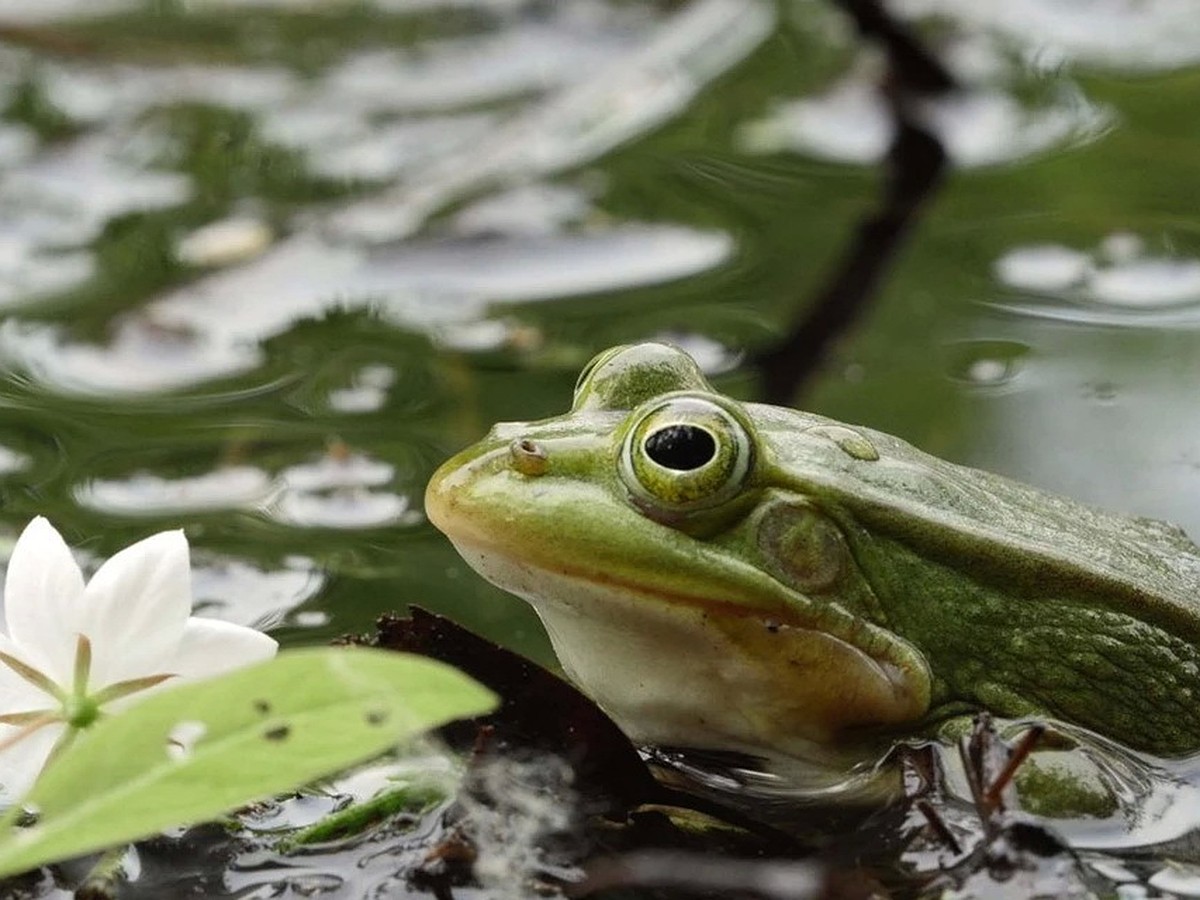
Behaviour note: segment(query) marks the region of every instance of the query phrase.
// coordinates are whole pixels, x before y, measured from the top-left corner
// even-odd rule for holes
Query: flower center
[[[62,720],[72,729],[83,729],[89,727],[100,717],[100,705],[91,697],[75,694],[66,698],[62,707]]]

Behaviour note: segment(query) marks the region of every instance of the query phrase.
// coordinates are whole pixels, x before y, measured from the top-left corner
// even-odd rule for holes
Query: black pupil
[[[680,471],[688,471],[698,469],[712,460],[716,454],[716,443],[712,435],[704,429],[690,425],[677,424],[665,427],[654,432],[644,442],[645,451],[652,460],[663,467]]]

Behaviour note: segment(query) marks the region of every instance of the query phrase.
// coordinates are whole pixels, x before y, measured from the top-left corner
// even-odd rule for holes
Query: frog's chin
[[[454,540],[458,552],[484,578],[531,603],[539,614],[565,672],[637,743],[728,750],[765,756],[787,756],[811,765],[824,783],[878,757],[878,746],[844,739],[855,728],[908,722],[920,715],[902,672],[842,640],[816,629],[795,627],[754,614],[732,615],[724,605],[719,616],[703,598],[677,597],[668,602],[606,577],[602,580],[542,567],[479,542]]]

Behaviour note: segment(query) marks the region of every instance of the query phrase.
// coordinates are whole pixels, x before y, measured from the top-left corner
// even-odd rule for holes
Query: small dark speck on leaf
[[[373,726],[378,726],[384,724],[388,718],[387,712],[383,710],[369,710],[364,714],[364,719],[367,724]]]
[[[286,739],[290,733],[290,726],[282,725],[266,730],[263,734],[264,738],[270,741],[281,741]]]
[[[253,701],[254,710],[259,713],[265,715],[269,713],[272,709],[271,705],[268,701],[261,699],[257,699]]]

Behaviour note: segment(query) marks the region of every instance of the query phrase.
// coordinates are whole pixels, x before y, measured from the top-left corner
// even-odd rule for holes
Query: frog
[[[639,745],[693,748],[791,760],[815,796],[869,794],[887,749],[906,737],[933,735],[979,710],[1009,721],[1045,721],[1158,757],[1183,757],[1200,749],[1200,550],[1181,528],[1160,521],[1109,512],[992,473],[941,460],[891,435],[800,410],[738,400],[718,393],[689,354],[666,342],[642,342],[604,350],[582,369],[568,413],[539,421],[502,423],[439,467],[426,488],[426,515],[481,577],[529,602],[541,619],[563,671]]]

